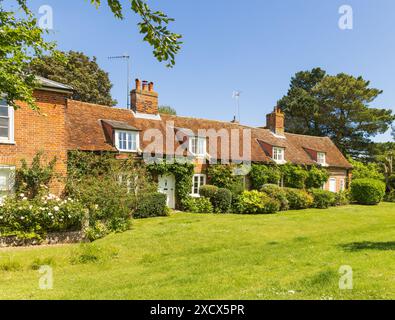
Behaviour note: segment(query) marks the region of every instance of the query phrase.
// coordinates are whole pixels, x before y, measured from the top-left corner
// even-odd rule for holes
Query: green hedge
[[[384,182],[378,180],[372,179],[356,179],[351,184],[351,195],[353,200],[359,204],[366,205],[375,205],[381,202],[385,195],[386,186]]]
[[[312,196],[307,192],[299,189],[285,188],[287,199],[289,203],[290,209],[295,210],[306,209],[312,207],[314,200]]]
[[[215,186],[209,185],[200,187],[200,196],[209,199],[213,207],[213,211],[216,213],[227,213],[231,210],[232,204],[232,192],[225,188],[219,188]]]
[[[238,213],[245,214],[270,214],[278,212],[280,209],[280,205],[279,201],[271,198],[265,193],[254,190],[252,191],[245,191],[238,197],[236,207]]]
[[[313,206],[314,208],[325,209],[336,205],[336,194],[332,192],[320,189],[312,189],[311,188],[310,193],[313,197]]]
[[[169,210],[167,206],[167,197],[165,194],[157,193],[152,193],[150,194],[142,195],[138,202],[137,207],[133,215],[134,218],[138,219],[152,217],[165,216],[169,216]]]
[[[282,188],[276,185],[268,184],[270,185],[264,185],[261,190],[263,192],[273,199],[279,201],[280,205],[280,209],[281,211],[285,211],[289,210],[289,200],[288,202],[286,191]]]
[[[183,204],[182,204],[186,211],[193,213],[213,213],[214,210],[212,205],[210,201],[210,199],[203,197],[196,198],[192,197],[187,197],[189,198],[184,199]]]

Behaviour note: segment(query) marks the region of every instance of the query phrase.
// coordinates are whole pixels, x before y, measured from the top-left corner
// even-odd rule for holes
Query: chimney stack
[[[267,124],[266,128],[270,130],[274,133],[278,135],[283,136],[285,132],[285,116],[283,112],[280,107],[275,107],[273,112],[267,115]]]
[[[148,83],[148,81],[142,81],[142,82],[138,79],[136,79],[136,88],[131,91],[131,107],[134,112],[154,115],[158,115],[158,94],[154,90],[154,83],[152,82]]]

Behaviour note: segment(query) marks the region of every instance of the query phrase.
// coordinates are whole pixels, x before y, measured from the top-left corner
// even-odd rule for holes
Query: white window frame
[[[132,153],[139,152],[140,148],[140,136],[138,131],[117,130],[116,130],[115,131],[115,145],[118,150],[122,152],[128,152]],[[134,135],[136,139],[136,148],[132,148],[130,149],[126,146],[126,148],[121,148],[120,140],[120,136],[121,134],[125,134],[128,136]],[[129,140],[127,139],[126,141],[128,142],[125,144],[128,145]]]
[[[285,163],[285,148],[279,147],[273,147],[273,155],[272,159],[277,163]],[[281,157],[278,156],[281,155]]]
[[[15,172],[16,168],[14,166],[4,165],[0,165],[0,179],[4,179],[5,176],[5,178],[6,186],[8,183],[8,188],[6,188],[2,189],[0,184],[0,204],[3,200],[6,195],[13,193],[14,189],[15,179]],[[2,173],[5,171],[8,171],[8,175],[4,176]]]
[[[192,189],[191,196],[196,197],[200,197],[200,188],[205,185],[207,184],[207,178],[205,174],[194,174],[192,180]],[[195,183],[195,178],[199,178],[197,180],[197,186]],[[197,193],[196,194],[195,189],[197,189]],[[203,179],[203,184],[202,181],[202,177]]]
[[[317,163],[323,166],[324,166],[328,165],[326,163],[326,153],[322,152],[318,152],[317,155]]]
[[[8,108],[8,117],[0,116],[0,118],[4,119],[8,119],[8,137],[0,137],[0,144],[13,144],[15,143],[14,138],[14,108],[8,106],[4,104],[0,104],[0,107],[3,108]],[[0,101],[2,100],[0,96]]]
[[[207,139],[204,137],[200,137],[196,136],[194,137],[190,137],[189,140],[189,153],[197,157],[205,157],[207,153]],[[200,147],[204,148],[202,149],[204,150],[199,150]],[[201,142],[202,144],[202,145],[200,144]]]

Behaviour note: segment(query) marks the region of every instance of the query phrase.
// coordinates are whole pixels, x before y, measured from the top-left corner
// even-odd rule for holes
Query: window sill
[[[285,164],[288,162],[285,160],[274,160],[273,158],[273,160],[276,164],[283,165],[281,164]]]
[[[7,141],[3,140],[5,141],[0,140],[0,145],[16,145],[16,142],[14,141]]]

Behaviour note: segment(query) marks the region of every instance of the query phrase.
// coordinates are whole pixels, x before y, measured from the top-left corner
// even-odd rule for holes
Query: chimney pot
[[[151,81],[148,85],[148,90],[149,92],[153,92],[154,88],[154,83],[152,82]]]
[[[143,81],[142,84],[142,89],[143,91],[147,91],[148,89],[148,82],[147,81]]]
[[[136,86],[136,90],[141,90],[141,81],[138,79],[135,80]]]

